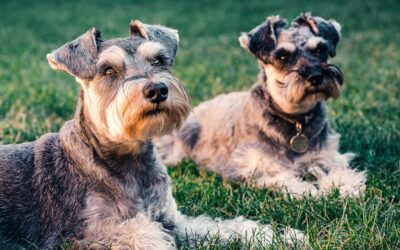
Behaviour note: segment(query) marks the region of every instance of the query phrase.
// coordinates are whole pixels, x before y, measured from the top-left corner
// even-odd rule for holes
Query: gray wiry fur
[[[55,69],[65,71],[74,76],[81,85],[81,90],[75,116],[71,121],[65,123],[60,132],[43,135],[38,141],[24,144],[0,146],[0,239],[6,246],[17,245],[29,249],[57,249],[66,241],[71,242],[73,249],[107,249],[110,245],[114,249],[175,249],[174,236],[191,238],[219,235],[224,242],[231,237],[247,236],[247,240],[252,240],[252,233],[262,232],[266,244],[270,243],[273,236],[271,228],[239,217],[232,220],[214,220],[205,216],[190,218],[180,214],[172,197],[170,180],[165,167],[161,162],[151,140],[155,136],[164,135],[179,127],[188,114],[190,109],[187,96],[182,86],[169,72],[169,67],[174,60],[178,46],[177,32],[164,27],[146,25],[137,21],[131,23],[131,37],[103,41],[98,31],[93,29],[48,55],[49,64]],[[169,88],[168,98],[161,102],[153,103],[144,98],[144,87],[160,82]]]
[[[258,59],[261,69],[258,80],[249,91],[232,93],[218,96],[197,106],[179,132],[164,137],[158,142],[164,163],[173,165],[185,158],[193,159],[196,163],[231,179],[244,179],[255,186],[285,190],[292,194],[301,195],[308,192],[314,195],[320,195],[329,192],[333,187],[337,187],[342,195],[359,195],[364,190],[366,177],[364,172],[359,172],[350,168],[349,164],[353,154],[342,154],[338,153],[339,135],[329,127],[325,109],[325,100],[331,97],[335,98],[339,97],[343,79],[338,67],[327,62],[329,56],[334,57],[340,33],[340,26],[337,22],[306,14],[302,14],[293,21],[292,27],[286,28],[287,21],[276,16],[272,16],[248,33],[244,33],[239,39],[241,46],[251,53]],[[290,139],[297,134],[295,126],[296,121],[303,125],[302,133],[310,139],[309,149],[304,153],[296,153],[289,146]]]

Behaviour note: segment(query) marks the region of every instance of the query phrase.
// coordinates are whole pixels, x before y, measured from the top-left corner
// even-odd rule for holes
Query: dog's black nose
[[[305,66],[300,67],[299,70],[299,75],[305,79],[307,79],[311,73],[311,67],[305,65]]]
[[[302,77],[312,84],[313,85],[318,85],[322,84],[324,80],[324,76],[321,71],[319,67],[313,66],[315,67],[307,66],[305,65],[299,69],[299,73],[301,77]]]
[[[322,84],[324,79],[324,75],[320,72],[316,72],[314,73],[307,78],[308,81],[313,85],[318,85]]]
[[[152,103],[160,103],[166,100],[168,96],[168,92],[169,92],[168,88],[164,83],[160,82],[158,83],[149,83],[145,85],[143,89],[143,93],[146,99]]]

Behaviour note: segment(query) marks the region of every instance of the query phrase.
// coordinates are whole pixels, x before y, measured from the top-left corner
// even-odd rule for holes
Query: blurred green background
[[[329,111],[331,123],[342,135],[341,150],[358,153],[354,166],[369,171],[368,189],[365,197],[357,199],[341,199],[334,193],[326,198],[310,198],[294,201],[281,194],[263,190],[255,190],[242,185],[221,180],[218,176],[199,170],[189,161],[170,171],[175,185],[175,195],[182,211],[194,215],[204,213],[227,218],[242,215],[278,226],[286,225],[305,230],[310,240],[311,247],[317,249],[400,249],[400,210],[399,206],[400,184],[400,3],[394,0],[378,1],[371,0],[337,1],[281,1],[277,0],[219,1],[188,1],[184,0],[166,1],[161,0],[147,1],[4,1],[0,3],[0,143],[15,143],[32,140],[49,131],[57,131],[64,122],[73,116],[78,86],[74,79],[66,74],[52,71],[46,61],[46,54],[52,50],[80,35],[93,26],[101,30],[104,38],[128,36],[130,19],[138,19],[146,23],[159,23],[179,30],[181,42],[174,73],[185,83],[194,105],[221,93],[248,89],[255,80],[258,69],[256,60],[239,46],[237,39],[241,31],[248,31],[265,20],[266,15],[280,15],[290,21],[303,11],[310,11],[315,15],[335,19],[342,24],[342,39],[333,62],[341,67],[345,76],[345,88],[341,97],[335,102],[329,101]],[[237,248],[239,243],[235,242],[225,245],[216,243],[206,248]],[[181,241],[180,248],[187,248],[186,243]]]

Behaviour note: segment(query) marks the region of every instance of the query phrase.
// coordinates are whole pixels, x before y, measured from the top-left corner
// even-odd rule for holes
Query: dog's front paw
[[[318,190],[313,184],[306,182],[302,181],[298,181],[296,182],[288,183],[286,187],[287,190],[290,195],[295,198],[301,198],[304,196],[305,196],[309,195],[314,197],[318,195]]]
[[[285,242],[289,245],[294,246],[300,243],[301,244],[307,244],[308,242],[308,240],[304,233],[304,232],[301,231],[296,229],[289,228],[285,228],[284,232],[283,232],[282,236]]]
[[[303,181],[293,174],[289,172],[282,172],[272,177],[268,176],[265,176],[257,180],[256,184],[258,187],[269,188],[288,193],[290,195],[295,198],[301,198],[305,195],[309,195],[314,196],[318,195],[318,189],[312,184],[306,181]]]
[[[366,171],[358,171],[353,169],[347,168],[341,169],[334,169],[327,175],[320,179],[319,183],[320,191],[323,194],[329,193],[332,189],[337,188],[339,191],[341,196],[348,196],[357,197],[361,195],[365,191],[366,185],[365,186],[366,178]]]

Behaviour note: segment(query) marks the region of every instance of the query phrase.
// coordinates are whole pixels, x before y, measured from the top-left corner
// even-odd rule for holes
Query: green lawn
[[[81,34],[94,25],[102,31],[105,38],[128,36],[130,18],[138,19],[148,23],[160,23],[180,30],[181,45],[174,71],[186,85],[194,105],[221,93],[249,88],[254,81],[258,70],[256,60],[240,48],[237,38],[241,31],[247,31],[264,20],[266,16],[278,14],[291,20],[303,10],[328,18],[334,18],[343,25],[342,39],[334,62],[342,67],[345,77],[345,88],[341,97],[335,102],[329,102],[331,123],[342,135],[341,150],[355,152],[359,155],[354,164],[356,168],[369,170],[366,196],[358,199],[341,199],[334,193],[328,198],[292,200],[279,193],[248,188],[240,184],[224,181],[218,176],[199,170],[189,162],[169,171],[175,184],[174,193],[182,212],[192,215],[206,214],[227,218],[241,215],[277,226],[286,225],[306,231],[312,249],[400,249],[400,43],[400,5],[398,1],[353,0],[349,1],[303,1],[255,0],[239,1],[227,0],[189,1],[185,0],[163,1],[80,1],[8,1],[2,0],[0,4],[0,142],[4,144],[34,140],[46,132],[57,131],[64,122],[73,116],[78,85],[72,77],[51,70],[46,61],[46,53]],[[211,244],[210,249],[237,248],[236,242],[229,245]],[[185,241],[178,246],[186,249]]]

